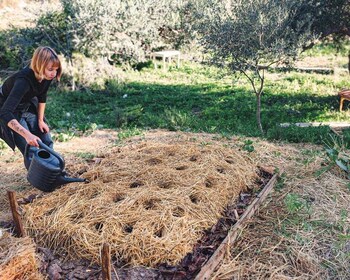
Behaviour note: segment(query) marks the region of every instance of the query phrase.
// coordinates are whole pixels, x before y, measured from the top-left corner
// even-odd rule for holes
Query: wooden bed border
[[[196,275],[195,280],[208,280],[211,275],[222,261],[224,257],[226,252],[229,250],[229,246],[236,240],[239,235],[239,229],[243,229],[243,225],[247,222],[247,220],[253,216],[255,212],[265,199],[269,193],[270,193],[277,182],[278,174],[274,174],[273,176],[253,201],[248,207],[239,219],[231,228],[228,233],[226,237],[214,253],[202,267],[199,273]]]

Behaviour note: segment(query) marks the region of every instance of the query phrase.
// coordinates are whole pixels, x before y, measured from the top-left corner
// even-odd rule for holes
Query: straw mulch
[[[84,177],[90,180],[90,184],[70,184],[33,202],[24,207],[24,221],[26,229],[39,245],[48,247],[70,259],[77,258],[86,258],[94,262],[99,262],[101,244],[110,242],[112,255],[121,263],[133,265],[144,265],[153,267],[160,263],[177,264],[186,254],[190,252],[205,230],[214,225],[228,203],[237,197],[241,191],[253,185],[256,178],[256,166],[238,150],[219,144],[213,145],[192,141],[183,141],[179,140],[174,143],[147,142],[132,144],[122,148],[115,148],[106,153],[101,162],[89,167]]]
[[[13,190],[15,191],[20,190],[24,190],[27,186],[29,190],[32,188],[26,179],[26,173],[25,168],[23,163],[23,159],[19,151],[15,153],[9,148],[4,150],[0,150],[0,168],[1,172],[0,187],[0,220],[6,220],[10,217],[9,212],[10,208],[9,207],[7,192],[9,190]]]
[[[39,280],[44,279],[39,272],[39,263],[35,252],[35,248],[34,244],[30,238],[16,238],[5,232],[0,238],[0,280],[13,280],[17,279],[26,280]]]
[[[310,145],[278,145],[261,141],[255,144],[256,152],[253,156],[258,164],[264,162],[283,168],[284,172],[277,189],[266,203],[251,220],[237,241],[232,245],[230,254],[226,258],[224,262],[212,276],[212,280],[247,279],[291,279],[295,280],[314,279],[320,280],[329,279],[350,279],[350,243],[349,239],[350,229],[350,202],[349,182],[346,178],[346,174],[336,166],[329,171],[322,174],[318,172],[327,164],[327,159],[322,151],[322,147]]]

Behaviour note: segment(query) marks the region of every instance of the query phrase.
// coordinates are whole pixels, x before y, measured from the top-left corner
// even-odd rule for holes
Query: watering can
[[[27,180],[35,187],[45,192],[52,192],[58,187],[65,184],[75,182],[84,182],[86,179],[78,178],[74,178],[66,177],[66,172],[64,171],[65,163],[62,157],[56,152],[40,141],[38,141],[39,147],[41,148],[37,148],[31,156],[29,155],[29,151],[31,147],[27,144],[25,150],[24,159],[25,165],[28,171]]]

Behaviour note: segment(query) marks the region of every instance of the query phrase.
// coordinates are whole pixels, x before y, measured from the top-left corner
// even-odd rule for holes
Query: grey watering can
[[[38,141],[40,148],[36,148],[32,155],[28,152],[34,147],[27,145],[25,149],[24,159],[25,165],[28,171],[27,179],[33,186],[45,192],[52,192],[58,187],[65,184],[75,182],[84,182],[86,179],[78,178],[74,178],[66,177],[66,172],[64,171],[65,163],[62,157],[56,152],[40,141]]]

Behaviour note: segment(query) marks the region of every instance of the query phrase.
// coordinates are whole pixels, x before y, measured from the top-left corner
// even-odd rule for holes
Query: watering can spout
[[[78,178],[68,177],[65,175],[63,176],[61,176],[57,178],[55,183],[58,185],[60,185],[76,182],[85,182],[86,180],[82,178]]]

